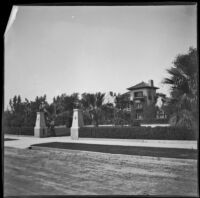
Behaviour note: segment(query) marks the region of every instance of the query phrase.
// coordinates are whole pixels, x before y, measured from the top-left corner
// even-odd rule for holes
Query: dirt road
[[[140,158],[128,155],[89,152],[85,151],[67,150],[67,152],[57,151],[46,151],[22,149],[10,148],[6,147],[4,157],[4,195],[91,195],[95,194],[108,195],[117,195],[115,194],[126,195],[197,195],[197,160],[172,159],[153,159],[146,157]]]

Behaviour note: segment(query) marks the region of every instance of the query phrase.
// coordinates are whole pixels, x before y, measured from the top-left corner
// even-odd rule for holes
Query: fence
[[[4,127],[3,130],[4,134],[21,135],[35,136],[34,135],[34,127]],[[64,125],[65,126],[55,126],[55,132],[56,136],[70,136],[70,128],[68,128]],[[48,127],[48,133],[50,133],[50,129]]]
[[[55,131],[55,135],[58,136],[70,136],[70,128],[68,128],[64,125],[60,125],[62,126],[56,126],[54,127]]]
[[[34,136],[34,127],[4,127],[3,131],[5,135],[6,134],[21,135],[25,135]]]

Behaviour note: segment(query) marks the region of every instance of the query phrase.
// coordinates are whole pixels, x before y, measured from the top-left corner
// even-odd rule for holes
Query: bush
[[[142,139],[173,140],[196,140],[197,138],[197,133],[196,133],[192,130],[180,128],[170,127],[153,127],[155,128],[147,127],[81,127],[79,131],[79,135],[80,137],[101,138],[111,138],[132,139]]]

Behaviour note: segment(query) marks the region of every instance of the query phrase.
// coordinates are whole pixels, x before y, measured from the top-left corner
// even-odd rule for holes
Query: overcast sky
[[[21,94],[23,101],[25,97],[30,100],[34,100],[36,96],[42,96],[46,93],[48,102],[52,102],[53,97],[63,93],[70,94],[77,92],[81,93],[86,92],[105,92],[112,91],[122,93],[126,92],[127,88],[143,81],[148,82],[149,78],[154,80],[154,85],[161,88],[157,91],[169,95],[169,89],[161,83],[163,79],[168,76],[166,70],[172,66],[172,63],[177,54],[186,53],[190,46],[196,47],[197,43],[196,22],[196,6],[84,6],[48,7],[40,6],[20,6],[16,15],[14,22],[5,35],[5,81],[4,85],[5,95],[5,108],[7,107],[9,99],[15,95]]]

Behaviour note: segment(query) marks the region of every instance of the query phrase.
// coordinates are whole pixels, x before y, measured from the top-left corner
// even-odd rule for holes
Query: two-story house
[[[152,104],[155,104],[156,100],[156,90],[159,88],[154,86],[153,80],[149,80],[149,82],[148,83],[144,82],[139,83],[134,86],[127,88],[129,91],[130,96],[130,100],[132,103],[132,109],[134,117],[134,119],[138,120],[142,120],[144,117],[144,108]]]

